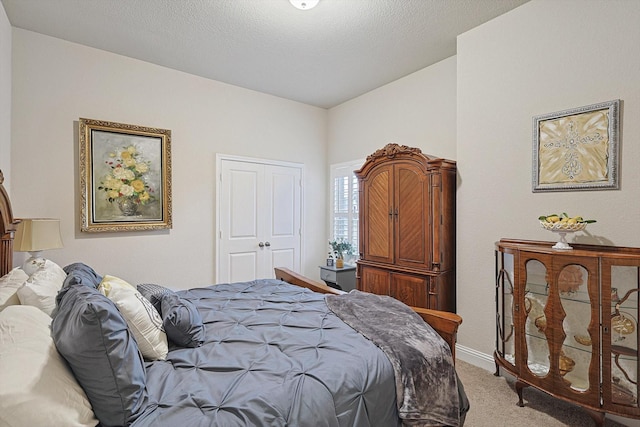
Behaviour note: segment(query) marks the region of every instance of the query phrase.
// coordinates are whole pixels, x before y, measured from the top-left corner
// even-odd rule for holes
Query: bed
[[[80,262],[61,267],[48,260],[31,277],[11,265],[13,232],[16,224],[0,173],[0,374],[0,425],[131,426],[423,426],[462,425],[469,405],[455,370],[453,353],[456,332],[462,318],[452,313],[410,308],[390,298],[353,291],[346,294],[285,269],[275,269],[276,278],[174,291],[159,284],[132,284]]]

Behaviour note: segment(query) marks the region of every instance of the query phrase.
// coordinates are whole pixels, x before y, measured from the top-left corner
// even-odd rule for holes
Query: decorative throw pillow
[[[9,306],[14,305],[19,305],[20,301],[16,291],[25,283],[29,276],[20,268],[16,267],[0,278],[0,311]]]
[[[144,412],[148,404],[148,394],[146,388],[146,374],[144,361],[126,322],[114,303],[95,289],[87,286],[76,285],[63,288],[57,297],[58,307],[52,322],[52,335],[58,350],[69,364],[77,380],[83,387],[97,417],[104,426],[127,426]],[[44,423],[40,425],[65,425],[63,424]]]
[[[167,337],[162,327],[162,320],[158,312],[147,299],[142,296],[134,287],[125,281],[113,276],[105,275],[98,288],[100,292],[112,300],[121,312],[138,344],[139,349],[145,358],[151,360],[164,360],[168,352],[168,346]]]
[[[94,416],[91,405],[84,391],[57,350],[51,337],[50,325],[52,319],[39,309],[32,306],[16,305],[7,308],[0,313],[0,376],[2,383],[0,390],[0,426],[94,426],[99,422]]]
[[[162,309],[163,325],[166,333],[169,339],[176,344],[183,347],[198,347],[202,345],[205,338],[203,321],[195,305],[190,301],[181,297],[174,293],[169,294],[165,294],[162,299]]]
[[[43,266],[39,267],[28,279],[18,291],[18,296],[22,305],[31,305],[39,308],[50,316],[55,308],[55,300],[58,292],[61,288],[67,275],[62,268],[52,261],[46,260]]]
[[[75,284],[80,284],[92,287],[97,288],[102,280],[102,276],[100,276],[88,265],[81,263],[74,263],[64,267],[63,270],[68,274],[64,282],[63,286],[69,286]]]
[[[137,290],[155,307],[158,312],[162,315],[161,306],[163,296],[168,294],[172,294],[175,292],[168,288],[155,284],[137,284]]]

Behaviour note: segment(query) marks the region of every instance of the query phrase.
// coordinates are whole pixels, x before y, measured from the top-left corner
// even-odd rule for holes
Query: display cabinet
[[[597,425],[604,425],[605,412],[640,419],[638,375],[640,369],[638,349],[638,292],[640,288],[640,248],[631,248],[573,244],[571,250],[552,249],[554,242],[548,242],[502,239],[496,245],[496,349],[494,353],[497,376],[501,368],[515,376],[519,405],[523,407],[523,388],[533,386],[553,396],[582,406],[591,416]]]

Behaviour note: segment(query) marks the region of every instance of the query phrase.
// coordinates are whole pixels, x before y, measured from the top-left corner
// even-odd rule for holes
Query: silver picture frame
[[[619,153],[620,99],[604,102],[533,117],[533,169],[532,192],[538,192],[593,190],[610,190],[619,189]]]

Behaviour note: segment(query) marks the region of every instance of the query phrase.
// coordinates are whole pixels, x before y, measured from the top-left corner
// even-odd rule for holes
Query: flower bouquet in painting
[[[138,214],[140,206],[148,204],[154,200],[153,189],[146,183],[146,176],[149,172],[150,168],[149,162],[144,160],[135,146],[131,145],[118,152],[110,152],[105,162],[110,169],[109,175],[105,176],[98,187],[98,190],[104,191],[108,202],[117,204],[123,216],[134,216]]]

